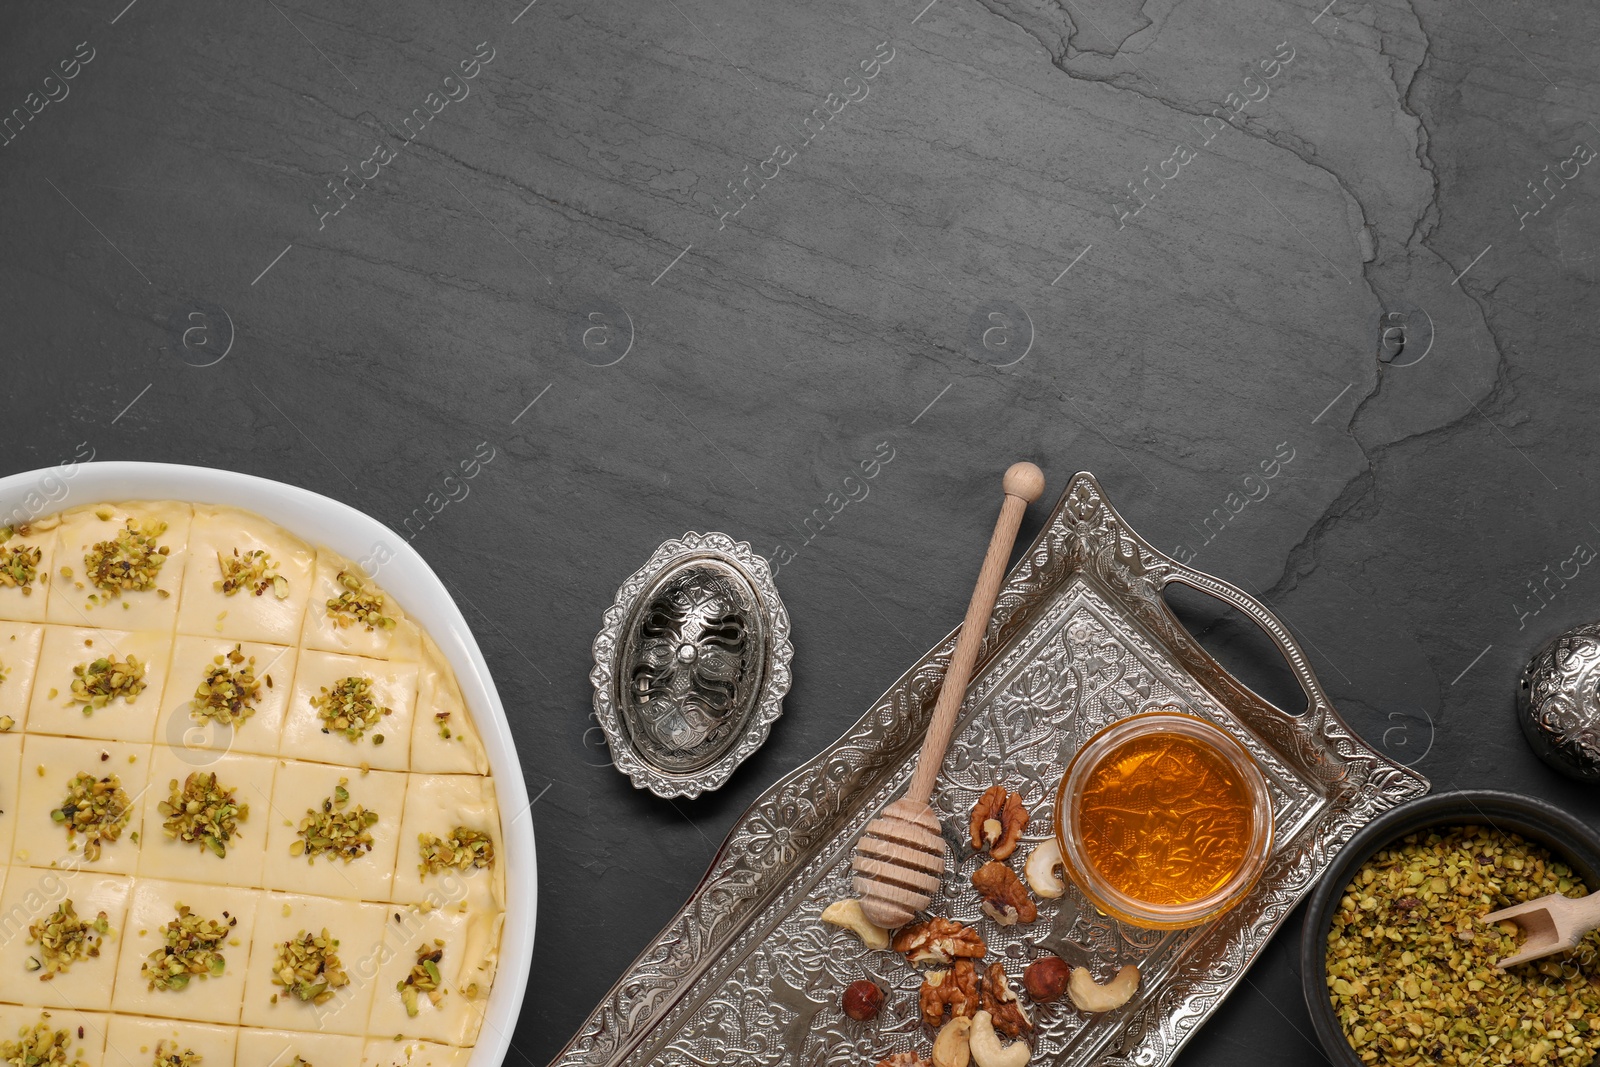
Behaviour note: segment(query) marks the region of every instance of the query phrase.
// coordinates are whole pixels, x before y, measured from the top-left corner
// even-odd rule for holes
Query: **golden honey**
[[[1089,772],[1077,804],[1077,832],[1084,856],[1112,888],[1135,900],[1166,906],[1189,904],[1212,895],[1228,884],[1244,865],[1253,841],[1253,797],[1237,769],[1206,740],[1176,732],[1131,737],[1106,753]]]

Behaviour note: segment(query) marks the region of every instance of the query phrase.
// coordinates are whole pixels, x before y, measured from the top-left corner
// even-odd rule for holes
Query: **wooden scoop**
[[[1556,893],[1486,915],[1481,921],[1491,924],[1509,920],[1522,927],[1526,935],[1520,951],[1499,961],[1496,966],[1501,970],[1576,947],[1585,934],[1600,927],[1600,893],[1592,893],[1584,897],[1572,898]]]
[[[916,912],[927,908],[945,870],[945,846],[938,817],[928,804],[1004,574],[1024,510],[1044,492],[1044,477],[1037,465],[1021,461],[1008,469],[1003,478],[1005,499],[947,670],[907,794],[886,807],[878,818],[868,824],[855,849],[854,884],[866,917],[876,925],[892,930],[909,922]]]

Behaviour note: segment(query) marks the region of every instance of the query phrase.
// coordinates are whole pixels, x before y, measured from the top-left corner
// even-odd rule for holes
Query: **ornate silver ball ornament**
[[[746,544],[721,533],[690,534],[662,544],[639,571],[623,582],[594,642],[594,711],[607,739],[614,764],[638,786],[664,797],[695,796],[723,785],[736,767],[765,741],[790,685],[789,622],[765,561]]]
[[[1546,763],[1570,777],[1589,782],[1600,782],[1600,623],[1581,625],[1558,636],[1535,655],[1521,675],[1518,697],[1518,713],[1521,727],[1535,753]]]

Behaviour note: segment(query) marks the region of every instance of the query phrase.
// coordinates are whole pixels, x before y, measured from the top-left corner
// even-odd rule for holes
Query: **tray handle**
[[[1282,622],[1262,602],[1235,586],[1172,559],[1162,578],[1162,586],[1177,582],[1229,604],[1248,616],[1274,643],[1289,666],[1307,701],[1306,717],[1318,723],[1332,710],[1332,706],[1310,666],[1304,653]]]

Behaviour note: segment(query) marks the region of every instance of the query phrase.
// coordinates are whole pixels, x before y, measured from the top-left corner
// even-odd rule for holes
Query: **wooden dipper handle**
[[[1044,488],[1044,477],[1039,467],[1026,461],[1012,465],[1003,477],[1004,501],[949,663],[906,798],[922,804],[928,804],[988,624],[1026,506],[1039,498]]]
[[[928,804],[988,624],[1024,509],[1044,491],[1044,476],[1036,465],[1022,461],[1009,468],[1003,479],[1005,499],[946,672],[907,793],[886,807],[865,829],[857,844],[854,858],[855,886],[865,916],[876,925],[892,929],[903,925],[928,906],[945,872],[945,846],[937,816]]]

